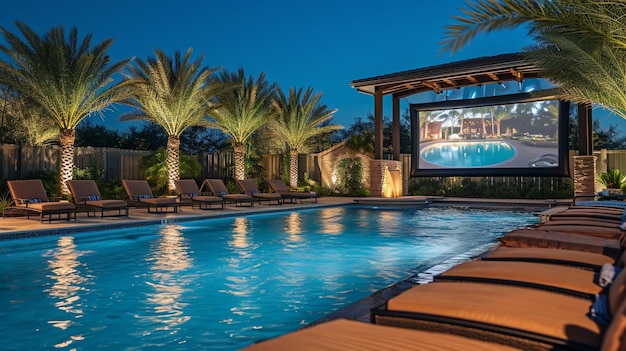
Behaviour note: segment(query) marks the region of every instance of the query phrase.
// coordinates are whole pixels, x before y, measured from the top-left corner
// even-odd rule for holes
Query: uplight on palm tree
[[[272,128],[278,135],[288,146],[290,150],[290,186],[296,189],[298,180],[298,152],[302,150],[306,145],[308,140],[314,136],[343,128],[342,126],[334,124],[324,125],[322,124],[331,119],[336,111],[335,109],[328,109],[325,104],[320,103],[323,93],[318,93],[314,94],[311,86],[303,92],[302,88],[298,89],[294,88],[289,89],[289,95],[287,96],[279,89],[274,105],[276,112],[276,116],[270,124]]]
[[[544,71],[544,75],[559,85],[559,98],[579,103],[597,103],[626,119],[626,1],[553,0],[549,1],[535,0],[468,0],[462,14],[453,18],[456,23],[448,26],[443,43],[444,49],[453,53],[469,43],[478,33],[506,29],[512,29],[526,24],[529,28],[529,33],[535,40],[536,44],[524,49],[528,58]]]
[[[265,74],[261,73],[257,79],[247,77],[241,67],[236,73],[221,72],[220,81],[232,88],[217,97],[220,107],[213,111],[210,116],[212,120],[210,126],[220,130],[230,137],[234,149],[235,159],[235,178],[242,181],[245,177],[245,144],[256,131],[267,124],[273,113],[271,106],[276,87],[275,83],[269,84],[265,79]]]
[[[53,27],[42,38],[24,23],[19,21],[15,23],[23,39],[2,27],[0,29],[8,45],[0,45],[0,49],[6,56],[0,59],[0,71],[5,71],[0,76],[0,84],[4,84],[16,90],[21,97],[26,98],[43,109],[58,125],[60,129],[59,139],[61,148],[61,159],[59,183],[62,195],[70,195],[65,181],[72,179],[74,160],[75,129],[82,120],[91,114],[101,112],[112,104],[123,100],[127,95],[126,90],[118,83],[114,83],[114,75],[126,65],[128,60],[112,63],[107,51],[114,41],[109,39],[91,46],[92,35],[87,35],[80,41],[77,28],[70,29],[67,38],[63,27]]]
[[[203,55],[194,60],[191,59],[192,49],[188,49],[183,57],[179,51],[175,52],[174,58],[169,57],[161,50],[155,48],[155,56],[149,58],[145,61],[139,59],[129,68],[127,78],[124,82],[133,92],[132,97],[125,102],[137,109],[121,116],[120,121],[141,120],[153,122],[163,127],[168,135],[167,146],[168,191],[172,193],[175,189],[175,181],[180,178],[179,162],[180,142],[180,135],[188,128],[194,126],[208,126],[209,122],[205,119],[215,106],[214,97],[223,88],[223,84],[215,81],[213,75],[217,70],[202,65]]]

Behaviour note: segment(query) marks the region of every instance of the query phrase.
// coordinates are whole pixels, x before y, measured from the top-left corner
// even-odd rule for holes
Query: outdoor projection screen
[[[569,176],[569,160],[568,147],[569,103],[561,101],[553,97],[536,97],[527,92],[511,95],[410,105],[412,138],[411,177],[457,176]]]

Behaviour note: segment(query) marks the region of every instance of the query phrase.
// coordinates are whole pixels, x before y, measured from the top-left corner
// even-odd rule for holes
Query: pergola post
[[[579,155],[574,157],[574,172],[573,176],[574,184],[574,195],[576,200],[593,200],[595,191],[596,158],[593,154],[592,123],[592,112],[590,104],[578,104],[578,116],[577,114],[578,129]],[[592,196],[586,197],[583,195],[590,195]]]
[[[382,88],[376,86],[374,96],[374,159],[383,159],[383,93]]]
[[[393,160],[400,161],[400,141],[401,137],[400,132],[400,102],[399,104],[400,98],[393,94],[392,103],[392,154]]]

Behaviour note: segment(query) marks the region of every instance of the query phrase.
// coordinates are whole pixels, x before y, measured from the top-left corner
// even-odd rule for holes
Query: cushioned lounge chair
[[[273,180],[268,180],[268,183],[273,192],[277,193],[283,196],[284,199],[289,199],[291,204],[295,200],[300,200],[300,204],[305,200],[311,200],[317,204],[318,195],[314,192],[304,192],[292,191],[283,181],[279,179]]]
[[[283,197],[277,193],[261,193],[258,189],[253,179],[246,179],[242,180],[237,180],[238,185],[244,193],[252,197],[261,204],[261,201],[267,201],[271,205],[273,201],[277,205],[282,205],[283,201]]]
[[[596,295],[602,293],[605,288],[599,285],[597,272],[576,267],[532,262],[501,262],[478,260],[474,260],[457,265],[435,276],[434,280],[438,282],[453,281],[458,281],[488,283],[521,286],[557,292],[586,298],[593,300]]]
[[[143,180],[122,180],[122,184],[128,197],[127,201],[130,206],[141,207],[146,207],[149,214],[150,213],[177,213],[179,209],[180,204],[177,200],[177,198],[155,198],[147,181]]]
[[[67,184],[72,196],[73,201],[76,205],[78,209],[83,209],[87,211],[88,216],[91,216],[91,212],[95,217],[98,210],[100,213],[101,217],[110,216],[128,216],[128,205],[126,201],[120,200],[103,200],[97,185],[94,180],[68,180]],[[105,214],[113,212],[113,214]]]
[[[618,226],[622,223],[609,223],[601,221],[590,221],[577,219],[579,220],[563,220],[549,221],[535,227],[535,228],[548,231],[562,231],[599,236],[616,236],[614,237],[624,236],[625,232]]]
[[[530,348],[529,342],[536,348],[549,350],[558,349],[598,350],[607,341],[623,340],[626,304],[626,274],[619,274],[606,294],[608,308],[612,317],[608,327],[594,321],[588,316],[592,303],[587,299],[546,291],[515,286],[496,285],[483,283],[451,282],[438,282],[417,286],[409,289],[388,301],[385,306],[371,310],[372,322],[385,325],[410,328],[428,328],[478,338],[485,338],[516,347]],[[618,336],[614,335],[616,325],[621,327]]]
[[[225,185],[221,179],[205,179],[201,187],[202,191],[205,187],[209,191],[214,195],[223,198],[226,203],[233,203],[237,206],[242,206],[243,204],[247,204],[250,206],[254,206],[254,198],[247,194],[233,194],[229,193]]]
[[[179,193],[179,201],[183,204],[190,204],[194,209],[196,205],[200,208],[204,210],[213,208],[213,205],[216,205],[223,210],[224,206],[224,199],[218,196],[214,196],[202,195],[196,181],[192,179],[181,179],[174,182]]]
[[[544,263],[577,267],[594,271],[599,271],[604,263],[610,263],[619,266],[623,266],[622,257],[618,260],[614,257],[608,256],[603,254],[564,249],[548,248],[526,248],[499,246],[498,248],[483,255],[481,259],[487,261],[508,261]]]
[[[582,234],[578,234],[563,232],[537,230],[535,229],[518,229],[510,232],[498,239],[503,246],[523,248],[548,248],[574,250],[602,254],[617,259],[621,256],[623,247],[620,239],[610,239]]]
[[[306,328],[272,339],[258,343],[243,349],[245,351],[343,351],[365,350],[378,351],[437,351],[454,350],[477,351],[510,351],[519,349],[502,345],[455,335],[419,330],[413,330],[389,327],[342,319],[338,319]]]
[[[54,219],[76,220],[76,206],[72,203],[65,201],[51,201],[48,197],[42,182],[40,179],[31,179],[27,180],[14,180],[6,181],[12,198],[11,204],[3,210],[3,217],[16,214],[26,214],[27,218],[30,218],[31,213],[38,213],[41,223],[47,218],[49,223]]]

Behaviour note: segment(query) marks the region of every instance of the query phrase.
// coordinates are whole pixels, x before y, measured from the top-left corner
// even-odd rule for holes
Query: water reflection
[[[248,219],[244,217],[238,217],[234,219],[233,228],[233,239],[229,243],[230,246],[240,249],[244,249],[248,247],[249,243],[247,238],[248,230]],[[244,253],[241,250],[240,253]]]
[[[74,237],[68,236],[59,238],[56,249],[50,251],[45,256],[52,256],[48,261],[48,267],[52,274],[47,276],[54,281],[49,289],[45,290],[51,297],[58,300],[54,305],[60,310],[73,315],[67,319],[59,320],[50,320],[48,323],[59,329],[65,330],[73,325],[73,319],[77,319],[83,317],[84,311],[79,292],[88,290],[85,286],[89,280],[88,277],[81,275],[80,268],[85,265],[78,260],[84,253],[77,250],[76,244],[74,242]],[[56,348],[67,347],[75,341],[79,341],[84,339],[84,335],[73,335],[67,340],[55,345]]]
[[[328,208],[320,211],[320,215],[319,222],[320,220],[321,233],[326,234],[340,234],[344,230],[344,226],[341,222],[342,218],[344,214],[345,210],[341,208]]]
[[[298,242],[303,239],[298,235],[302,233],[302,222],[301,215],[296,212],[292,212],[287,219],[284,229],[287,234],[289,234],[289,240],[293,242]]]
[[[147,294],[147,301],[153,305],[154,314],[146,316],[146,320],[157,324],[156,330],[167,330],[172,334],[178,332],[182,324],[188,321],[191,317],[185,314],[184,310],[188,305],[182,298],[183,293],[189,290],[184,287],[192,281],[191,277],[179,274],[180,272],[190,268],[192,264],[192,260],[188,253],[189,247],[178,226],[170,225],[162,228],[159,241],[154,246],[149,260],[152,261],[151,274],[151,280],[146,283],[153,288],[153,292]]]

